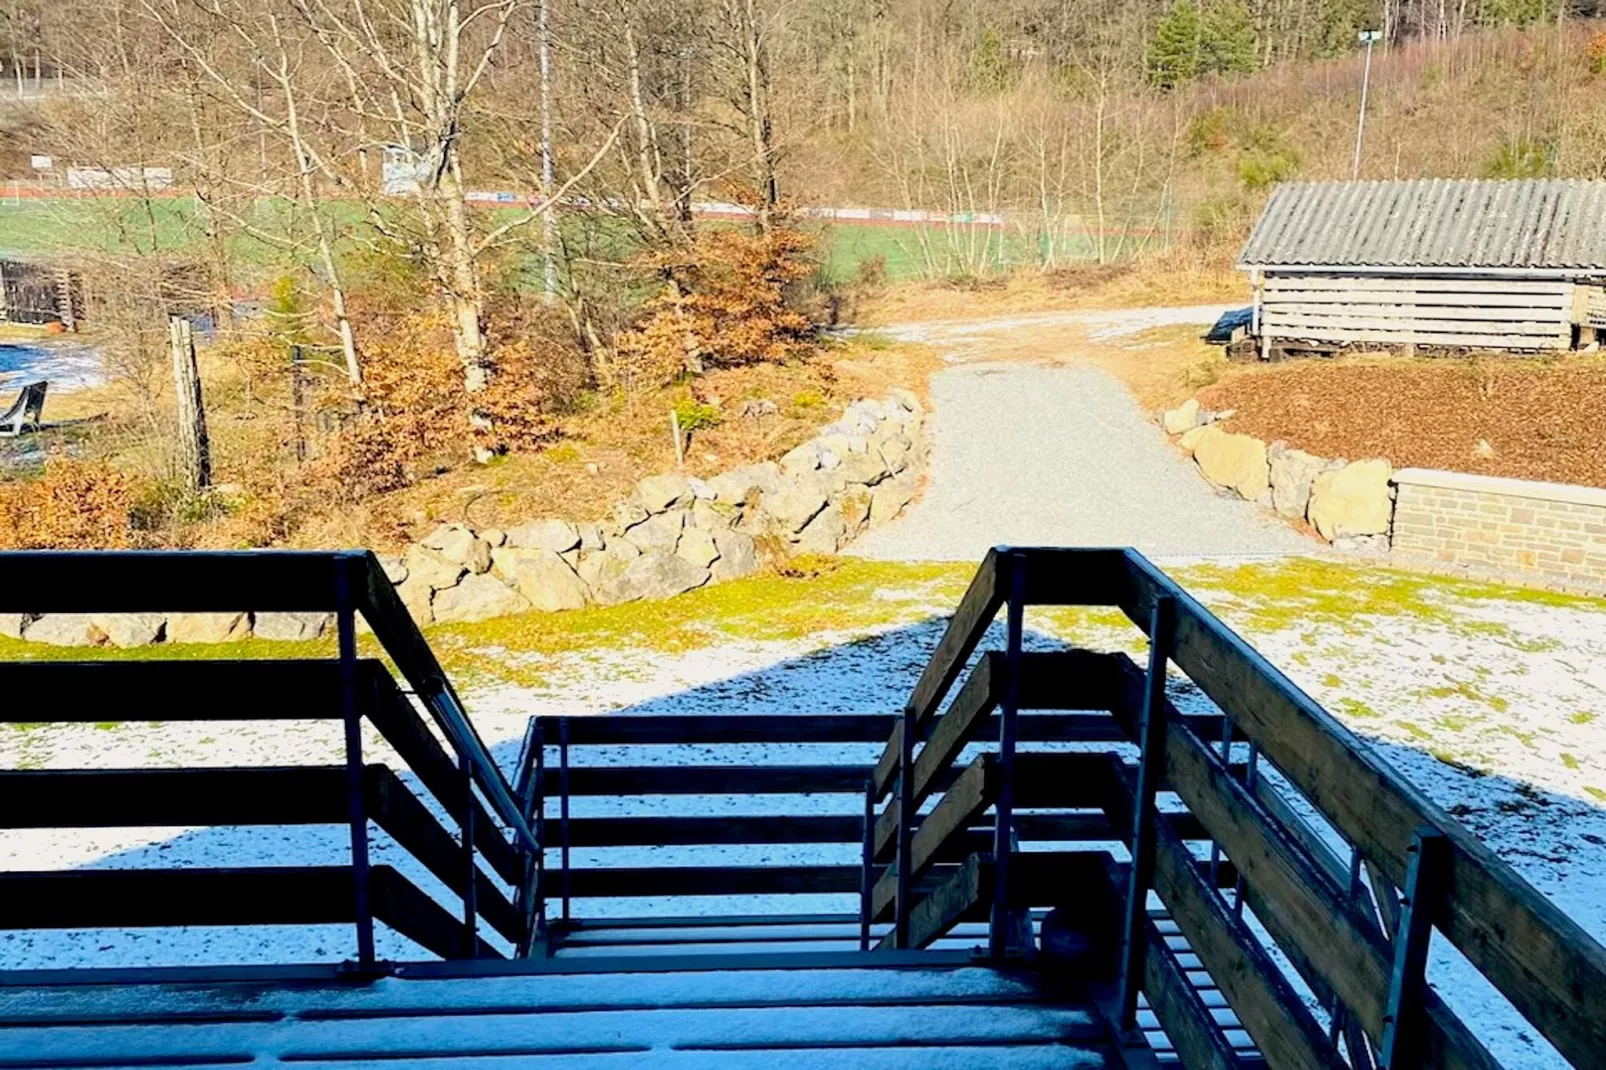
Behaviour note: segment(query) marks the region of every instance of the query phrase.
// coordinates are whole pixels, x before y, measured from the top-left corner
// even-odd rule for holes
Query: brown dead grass
[[[1045,272],[1024,270],[999,280],[975,283],[931,282],[906,283],[861,297],[857,306],[857,320],[868,325],[967,319],[1045,311],[1156,306],[1250,300],[1249,284],[1226,257],[1180,252],[1172,255],[1119,264],[1070,267]]]
[[[1606,487],[1606,357],[1576,356],[1560,359],[1453,359],[1421,360],[1376,356],[1245,369],[1198,393],[1206,409],[1236,409],[1228,428],[1330,457],[1385,457],[1397,467],[1427,467],[1507,477]]]

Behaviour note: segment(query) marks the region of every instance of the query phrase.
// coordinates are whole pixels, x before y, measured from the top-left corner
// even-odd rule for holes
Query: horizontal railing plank
[[[314,551],[24,551],[0,552],[0,612],[31,613],[300,611],[329,612],[336,610],[336,572],[346,552]]]
[[[925,816],[910,839],[909,879],[918,879],[937,860],[942,849],[951,839],[964,833],[995,800],[1002,784],[1002,772],[996,754],[984,753],[976,758],[957,779],[929,814]],[[873,921],[883,920],[895,900],[898,876],[895,867],[889,867],[874,886],[871,899],[871,917]]]
[[[727,795],[846,793],[863,795],[869,772],[868,767],[844,765],[704,765],[605,767],[572,767],[568,773],[568,792],[573,796],[618,795],[679,795],[694,794]],[[548,765],[536,779],[539,792],[549,799],[558,797],[562,774]]]

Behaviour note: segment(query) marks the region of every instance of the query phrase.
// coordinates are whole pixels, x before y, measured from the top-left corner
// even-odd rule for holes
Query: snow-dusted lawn
[[[1237,565],[1178,565],[1172,572],[1311,694],[1359,733],[1600,940],[1606,934],[1606,603],[1441,580],[1311,559]],[[637,607],[440,630],[430,637],[460,680],[479,729],[501,759],[511,762],[529,714],[710,713],[787,715],[840,712],[892,713],[901,706],[969,575],[969,566],[916,566],[854,561],[819,579],[758,579],[699,593],[649,610]],[[337,728],[292,722],[274,725],[7,727],[0,736],[0,768],[337,762]],[[345,839],[341,829],[25,831],[0,835],[0,866],[15,869],[144,864],[237,865],[344,861]],[[333,927],[317,932],[18,933],[0,937],[0,964],[10,967],[188,961],[341,959],[350,955],[350,931]],[[1110,611],[1033,610],[1026,620],[1035,642],[1139,650],[1136,630]],[[1448,997],[1480,1018],[1510,1065],[1550,1065],[1542,1045],[1502,1017],[1441,954],[1433,968]],[[382,953],[404,958],[414,953],[393,938]],[[742,760],[790,760],[786,754],[747,754]],[[653,860],[673,865],[679,852],[657,851]],[[640,755],[598,755],[595,760],[640,760]],[[380,841],[378,861],[398,853]]]

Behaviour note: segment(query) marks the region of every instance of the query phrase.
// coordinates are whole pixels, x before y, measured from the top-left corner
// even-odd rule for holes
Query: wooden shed
[[[1606,180],[1415,180],[1293,183],[1276,188],[1240,256],[1239,267],[1249,273],[1255,292],[1251,330],[1263,359],[1292,350],[1330,350],[1359,343],[1540,352],[1591,346],[1606,320]]]

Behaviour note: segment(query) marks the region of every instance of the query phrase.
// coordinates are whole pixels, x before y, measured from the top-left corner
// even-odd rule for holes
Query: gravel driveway
[[[1131,545],[1154,557],[1242,556],[1311,552],[1315,545],[1245,501],[1216,494],[1175,450],[1117,380],[1091,366],[976,363],[951,366],[932,377],[932,460],[923,496],[898,520],[859,539],[846,552],[873,558],[912,560],[977,560],[993,545]]]

